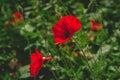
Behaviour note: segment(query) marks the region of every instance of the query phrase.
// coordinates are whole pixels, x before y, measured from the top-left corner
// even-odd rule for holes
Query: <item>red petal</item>
[[[95,22],[94,20],[89,21],[91,22],[92,26],[96,23]]]
[[[99,23],[98,22],[95,26],[99,29],[103,26]]]
[[[31,63],[30,66],[30,73],[31,77],[36,77],[38,73],[42,66],[42,62],[41,64],[37,63]]]
[[[14,24],[18,24],[22,22],[23,17],[21,13],[19,12],[15,12],[13,15],[12,23]]]
[[[59,20],[54,26],[52,30],[52,31],[54,35],[54,39],[56,44],[60,44],[68,41],[68,39],[69,41],[72,36],[73,36],[74,32],[78,31],[82,26],[78,19],[76,17],[72,16],[65,16]],[[64,33],[69,32],[69,34],[67,35]]]
[[[22,19],[22,14],[19,12],[15,12],[13,15],[13,16],[19,18],[17,19]]]
[[[30,70],[31,77],[35,77],[38,73],[42,66],[43,62],[42,57],[42,53],[40,53],[36,48],[35,53],[31,54],[30,59],[31,59]]]
[[[63,18],[66,23],[67,27],[69,30],[69,31],[73,33],[79,30],[82,26],[82,25],[78,19],[74,16],[64,16]]]
[[[40,58],[42,61],[42,54],[38,54],[34,53],[32,54],[31,54],[30,58],[32,62],[39,62]]]
[[[103,26],[99,23],[95,23],[95,22],[96,21],[92,20],[90,21],[92,26],[91,25],[92,30],[95,30],[93,31],[98,30]]]
[[[31,77],[36,77],[38,73],[41,68],[44,61],[47,60],[52,60],[52,56],[45,58],[46,57],[42,57],[42,53],[40,52],[39,52],[36,48],[35,53],[31,54],[30,59],[31,59],[31,63],[29,69],[30,69],[30,73]]]
[[[92,30],[96,31],[97,29],[97,27],[96,26],[92,26]]]

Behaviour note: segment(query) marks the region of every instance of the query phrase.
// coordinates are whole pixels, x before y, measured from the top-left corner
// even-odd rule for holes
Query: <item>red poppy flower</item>
[[[98,23],[94,23],[96,22],[93,20],[90,21],[92,26],[91,27],[93,31],[96,31],[102,28],[102,24]]]
[[[44,61],[48,60],[52,60],[52,57],[51,56],[46,58],[41,55],[43,54],[36,49],[34,53],[30,55],[32,56],[30,56],[31,62],[30,66],[29,70],[30,68],[30,73],[31,77],[36,77],[38,73],[41,68]]]
[[[13,15],[12,23],[14,24],[18,24],[22,22],[23,17],[21,13],[19,12],[15,12]]]
[[[57,45],[60,44],[61,44],[68,41],[68,39],[69,41],[72,36],[73,36],[74,32],[78,31],[82,26],[82,25],[76,17],[72,16],[65,16],[61,18],[54,26],[52,30],[53,34],[54,34],[54,38],[55,42]]]

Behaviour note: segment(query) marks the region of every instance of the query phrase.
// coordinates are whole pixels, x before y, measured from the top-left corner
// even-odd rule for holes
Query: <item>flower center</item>
[[[67,38],[69,37],[70,33],[67,29],[64,33],[64,37]]]

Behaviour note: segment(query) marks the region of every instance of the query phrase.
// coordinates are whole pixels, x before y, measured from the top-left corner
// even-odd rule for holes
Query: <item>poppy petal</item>
[[[61,44],[68,41],[69,40],[70,40],[74,33],[75,32],[79,30],[82,26],[78,19],[76,17],[72,16],[65,16],[59,20],[54,26],[52,30],[52,31],[54,35],[54,40],[57,45],[60,44]]]
[[[52,60],[52,57],[51,56],[46,58],[41,55],[43,54],[36,49],[34,53],[32,55],[31,53],[30,60],[31,58],[31,63],[29,69],[30,69],[30,73],[31,77],[36,77],[38,73],[41,68],[44,61],[48,60]]]

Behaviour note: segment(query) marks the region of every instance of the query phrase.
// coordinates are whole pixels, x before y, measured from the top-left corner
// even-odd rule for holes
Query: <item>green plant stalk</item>
[[[55,80],[57,80],[57,75],[56,77],[57,73],[56,75],[54,71],[52,71],[53,74],[55,78]]]
[[[36,77],[33,79],[36,80]]]
[[[27,45],[31,44],[30,43],[29,39],[26,35],[25,37],[27,41]],[[32,52],[30,48],[29,50],[29,55],[31,55],[31,51]]]
[[[77,75],[75,72],[72,68],[74,67],[72,67],[73,66],[72,64],[71,61],[69,61],[65,59],[63,60],[63,62],[65,66],[67,69],[72,69],[72,71],[70,71],[70,74],[73,74],[77,80],[79,80],[78,76]],[[61,46],[60,46],[60,51],[62,51]],[[62,56],[66,56],[65,54],[62,54]],[[66,53],[69,53],[66,51]],[[69,67],[69,66],[71,66]],[[68,54],[67,54],[68,55]]]
[[[72,15],[71,12],[67,9],[69,8],[62,6],[65,8],[63,9],[67,11],[66,14],[68,15]],[[65,3],[61,1],[63,0],[60,0],[60,3],[63,4]]]
[[[47,39],[45,39],[45,45],[46,51],[50,57],[51,54],[49,52],[49,46],[47,44]],[[59,76],[59,73],[57,71],[56,74],[53,70],[52,72],[55,78],[55,80],[57,80],[57,76]],[[55,66],[57,65],[53,63],[54,67]]]
[[[74,79],[80,80],[79,79],[75,71],[73,70],[74,68],[71,61],[69,62],[68,60],[67,62],[70,67],[71,65],[72,71],[71,73],[74,75],[75,78]],[[68,55],[70,54],[66,51],[66,52]]]
[[[88,60],[86,56],[84,51],[78,42],[76,40],[77,44],[76,44],[83,53],[83,55],[85,59],[87,64],[90,71],[93,75],[93,80],[95,80],[95,76],[94,72],[88,62]]]
[[[47,42],[47,39],[45,39],[45,43],[46,51],[48,54],[48,55],[52,55],[49,53]]]
[[[68,69],[69,67],[68,68],[69,65],[67,63],[67,61],[63,59],[63,62]],[[59,51],[62,51],[61,45],[59,49],[61,50]],[[67,56],[65,54],[61,53],[63,56]]]

